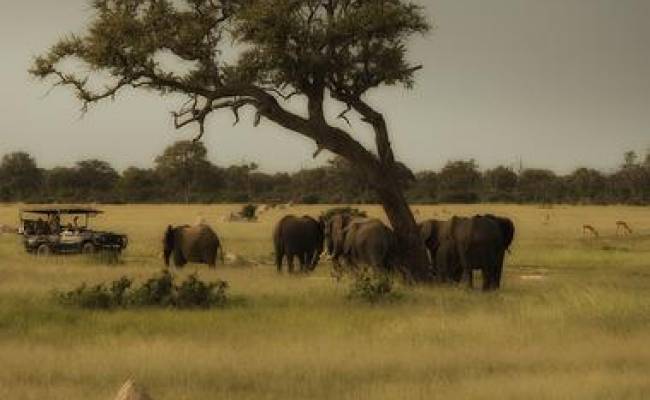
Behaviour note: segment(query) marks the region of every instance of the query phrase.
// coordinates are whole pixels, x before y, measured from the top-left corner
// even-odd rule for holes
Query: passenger
[[[57,234],[60,232],[61,228],[60,222],[60,218],[58,214],[54,214],[51,218],[50,223],[50,233],[53,234]]]

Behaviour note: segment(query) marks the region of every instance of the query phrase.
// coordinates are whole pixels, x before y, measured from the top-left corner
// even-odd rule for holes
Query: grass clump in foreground
[[[394,286],[392,278],[386,274],[380,274],[366,268],[355,274],[354,279],[350,287],[348,294],[348,299],[364,301],[373,304],[397,301],[403,296],[394,290]]]
[[[187,309],[222,307],[226,305],[228,299],[226,295],[228,283],[220,280],[213,282],[205,282],[201,280],[194,274],[190,275],[181,284],[176,284],[174,276],[168,270],[163,270],[160,274],[149,279],[139,286],[135,288],[133,280],[125,276],[113,281],[109,284],[101,284],[89,286],[85,283],[70,291],[64,292],[55,292],[55,299],[63,305],[72,306],[88,309],[104,309],[150,307],[157,307]]]

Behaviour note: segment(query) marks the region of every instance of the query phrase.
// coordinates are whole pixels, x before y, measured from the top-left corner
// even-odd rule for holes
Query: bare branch
[[[346,104],[346,109],[340,113],[337,117],[339,119],[343,119],[347,124],[347,125],[351,127],[351,125],[350,121],[347,117],[347,114],[352,110],[352,106],[350,104]]]

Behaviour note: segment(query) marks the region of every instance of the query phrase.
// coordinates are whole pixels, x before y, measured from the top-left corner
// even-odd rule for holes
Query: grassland
[[[420,206],[420,218],[491,211],[514,218],[518,229],[514,249],[507,261],[504,289],[492,294],[440,287],[397,288],[404,295],[398,303],[373,306],[345,299],[349,283],[332,281],[328,264],[322,264],[311,277],[278,276],[272,266],[270,235],[273,224],[283,212],[318,214],[322,207],[301,207],[267,214],[257,223],[223,223],[219,219],[238,206],[105,206],[106,213],[95,224],[130,234],[131,243],[122,266],[100,266],[80,257],[62,257],[43,260],[24,254],[16,236],[0,235],[0,399],[79,400],[111,399],[122,382],[131,376],[149,388],[155,399],[522,399],[648,399],[650,395],[650,213],[646,207],[556,207],[544,210],[533,206]],[[142,278],[161,269],[160,238],[166,224],[192,222],[199,214],[216,226],[229,252],[242,256],[253,265],[231,265],[209,272],[205,267],[189,266],[183,273],[198,271],[203,279],[220,277],[230,282],[233,305],[223,310],[200,311],[142,310],[95,312],[65,308],[51,302],[51,290],[71,288],[82,282],[100,282],[126,275]],[[0,205],[0,224],[15,224],[18,205]],[[626,219],[636,231],[630,237],[616,237],[614,221]],[[584,239],[580,229],[585,222],[601,230],[601,239]],[[371,214],[382,215],[378,207],[367,207]],[[549,213],[549,224],[542,224]]]

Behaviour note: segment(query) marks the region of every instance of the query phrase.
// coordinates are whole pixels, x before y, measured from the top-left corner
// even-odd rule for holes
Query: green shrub
[[[129,303],[135,306],[155,306],[168,307],[174,305],[174,279],[169,270],[163,270],[159,276],[152,277],[139,287],[132,291],[129,296]]]
[[[206,283],[198,279],[196,275],[192,274],[179,286],[176,289],[176,294],[175,305],[179,308],[209,308],[212,306],[223,306],[227,303],[226,291],[228,284],[224,281]]]
[[[361,300],[374,304],[381,302],[391,302],[399,299],[401,295],[395,291],[391,277],[385,274],[378,274],[369,269],[365,269],[356,274],[348,294],[348,299]]]
[[[56,297],[61,304],[72,306],[77,306],[82,308],[95,309],[109,309],[119,305],[114,303],[114,300],[109,289],[102,284],[89,287],[84,283],[82,285],[72,291],[60,293],[56,293]]]
[[[123,277],[108,284],[101,284],[89,287],[84,283],[77,288],[67,292],[55,292],[55,299],[63,305],[91,309],[102,309],[152,307],[176,308],[180,309],[222,307],[226,305],[228,300],[226,293],[228,286],[227,282],[219,281],[206,283],[202,281],[193,273],[177,286],[174,276],[165,269],[162,273],[149,279],[138,287],[133,287],[133,281],[127,277]]]
[[[246,204],[248,205],[244,205],[239,213],[241,217],[248,220],[252,220],[256,218],[256,215],[257,205],[251,204]]]

